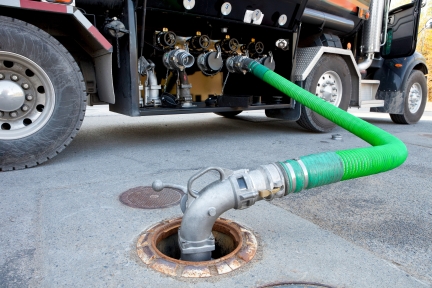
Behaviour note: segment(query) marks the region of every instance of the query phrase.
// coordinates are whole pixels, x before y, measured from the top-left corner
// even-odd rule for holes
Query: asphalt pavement
[[[0,287],[258,287],[269,283],[303,281],[320,283],[336,287],[432,287],[432,104],[428,103],[427,111],[419,123],[411,126],[393,124],[387,115],[351,109],[350,112],[394,134],[405,142],[409,151],[408,160],[400,167],[389,172],[312,189],[271,202],[262,201],[247,210],[226,212],[223,216],[249,228],[258,238],[258,254],[249,264],[228,274],[204,279],[184,279],[164,275],[149,268],[136,256],[136,242],[143,231],[162,220],[182,216],[179,207],[149,210],[137,209],[126,206],[119,201],[119,194],[131,188],[150,185],[155,179],[185,185],[191,176],[205,167],[216,166],[232,169],[253,169],[261,165],[315,153],[368,146],[363,141],[340,128],[326,134],[308,133],[294,123],[266,118],[262,112],[244,112],[235,119],[228,119],[212,114],[157,116],[133,118],[108,112],[105,106],[89,107],[81,130],[70,146],[52,160],[35,168],[0,173]],[[202,186],[216,179],[215,174],[198,183]],[[331,134],[342,134],[343,141],[331,140]]]

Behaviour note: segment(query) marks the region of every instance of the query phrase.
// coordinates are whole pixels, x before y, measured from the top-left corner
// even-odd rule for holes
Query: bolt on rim
[[[35,133],[45,126],[54,111],[55,101],[55,93],[53,85],[48,76],[40,66],[28,58],[15,53],[4,51],[0,51],[0,140],[11,140],[23,138]]]
[[[419,110],[422,103],[422,88],[420,84],[416,82],[411,86],[408,98],[408,103],[409,111],[414,114],[415,113]]]
[[[319,78],[316,89],[315,95],[324,100],[332,104],[337,107],[341,104],[343,90],[342,87],[342,80],[336,72],[332,71],[327,71]]]

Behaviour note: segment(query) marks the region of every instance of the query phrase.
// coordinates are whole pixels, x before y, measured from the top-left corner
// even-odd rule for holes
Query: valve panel
[[[199,15],[236,21],[253,24],[274,27],[281,27],[293,31],[296,27],[296,20],[299,21],[305,5],[307,1],[297,0],[268,0],[264,1],[258,0],[234,0],[230,1],[210,0],[188,0],[182,1],[162,0],[147,0],[147,7],[180,12],[185,12],[189,14]]]

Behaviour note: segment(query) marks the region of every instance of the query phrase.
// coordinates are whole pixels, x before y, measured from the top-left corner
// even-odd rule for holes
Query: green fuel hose
[[[283,161],[278,163],[284,170],[288,179],[287,184],[287,194],[328,184],[375,174],[391,170],[399,166],[406,160],[408,153],[406,146],[402,141],[389,133],[342,110],[312,94],[255,61],[251,61],[248,65],[249,72],[278,90],[367,142],[374,147],[369,147],[308,155],[292,160]]]

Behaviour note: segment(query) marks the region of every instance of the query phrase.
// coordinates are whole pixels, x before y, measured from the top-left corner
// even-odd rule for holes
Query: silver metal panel
[[[366,107],[383,107],[384,105],[384,100],[377,100],[376,97],[377,92],[380,84],[380,80],[362,80],[361,82],[360,91],[359,96],[360,94],[359,103],[359,108]]]
[[[108,54],[102,55],[101,56],[94,58],[96,71],[96,76],[98,95],[100,100],[111,104],[115,104],[115,97],[113,84],[112,63],[112,53]]]
[[[297,81],[301,81],[305,80],[311,69],[307,69],[311,66],[314,66],[322,55],[323,54],[318,52],[324,47],[311,47],[309,48],[299,48],[297,52],[296,59],[296,65],[297,63],[296,69],[294,75],[294,80]],[[317,59],[317,57],[318,53],[319,55]]]
[[[363,101],[367,101],[376,100],[376,93],[377,93],[380,82],[379,80],[361,80],[360,92],[360,96],[359,101],[361,107],[362,100]]]
[[[384,107],[384,100],[371,100],[369,101],[361,101],[359,108],[363,108],[380,107]]]
[[[344,49],[330,47],[318,46],[319,47],[299,48],[298,50],[296,59],[297,61],[297,66],[294,75],[294,81],[304,81],[310,73],[323,54],[327,53],[347,56],[351,59],[351,63],[347,63],[348,65],[352,64],[354,67],[358,67],[351,51]],[[357,70],[358,79],[360,79],[360,74]]]
[[[369,53],[380,52],[381,43],[382,21],[383,21],[385,1],[383,0],[373,0],[370,7],[371,13],[370,19],[367,21],[365,21],[364,27],[362,47],[362,53]]]

